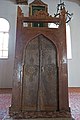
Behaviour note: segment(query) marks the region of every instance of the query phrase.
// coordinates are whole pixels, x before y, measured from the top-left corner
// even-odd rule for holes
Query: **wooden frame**
[[[44,11],[46,13],[48,13],[48,5],[43,2],[39,0],[34,0],[33,2],[29,4],[29,16],[35,15],[35,12],[41,11],[39,12]],[[32,26],[36,27],[37,26],[41,27],[39,26],[46,26],[47,28],[48,24],[46,23],[44,23],[40,22],[42,23],[37,22],[39,23],[36,22],[34,23],[29,23],[28,25],[32,27]]]
[[[47,14],[48,12],[48,5],[39,0],[34,0],[33,2],[29,4],[29,16],[32,16],[33,15],[32,11],[32,7],[38,7],[36,6],[43,7],[44,7],[44,10]]]
[[[34,118],[35,114],[36,114],[36,117],[40,117],[39,114],[41,114],[43,118],[44,117],[51,117],[55,118],[58,117],[71,118],[71,115],[69,109],[68,92],[68,81],[67,64],[67,58],[66,41],[66,29],[65,12],[65,8],[63,8],[59,17],[60,18],[56,18],[51,16],[45,12],[39,13],[29,17],[24,17],[20,8],[19,6],[18,8],[17,25],[16,42],[15,58],[14,67],[13,84],[12,100],[12,104],[9,110],[10,116],[12,116],[14,118],[27,118],[29,117]],[[50,40],[51,40],[56,47],[57,51],[57,55],[58,69],[58,103],[59,107],[58,112],[53,112],[52,111],[51,116],[47,116],[48,113],[45,114],[45,116],[41,113],[32,113],[24,111],[22,111],[22,95],[23,79],[24,73],[21,77],[20,75],[22,75],[19,73],[23,72],[24,67],[23,62],[23,56],[25,45],[27,45],[29,41],[41,34],[45,36]],[[58,23],[59,25],[58,29],[54,28],[51,29],[47,27],[27,27],[23,27],[23,22],[28,22],[28,23],[32,22],[32,23],[36,22],[53,23]]]

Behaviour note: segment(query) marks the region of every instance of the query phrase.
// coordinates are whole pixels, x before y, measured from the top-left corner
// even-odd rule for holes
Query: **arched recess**
[[[1,59],[5,58],[4,59],[7,58],[8,58],[8,47],[9,37],[9,33],[10,25],[8,21],[4,18],[0,18],[0,58],[3,58]]]
[[[25,48],[24,59],[24,66],[23,75],[22,98],[22,110],[33,111],[57,111],[58,109],[58,78],[57,55],[57,50],[55,45],[47,38],[43,35],[41,34],[30,41]]]

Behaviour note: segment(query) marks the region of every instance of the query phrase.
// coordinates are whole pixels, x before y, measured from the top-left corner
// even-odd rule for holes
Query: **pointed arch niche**
[[[58,86],[58,82],[57,61],[57,51],[55,46],[49,39],[42,35],[38,35],[38,36],[34,38],[34,39],[29,42],[25,49],[25,54],[23,60],[24,58],[24,80],[23,82],[24,86],[22,91],[23,91],[22,108],[24,110],[31,111],[29,110],[36,111],[54,111],[52,110],[57,111],[58,109],[58,90],[57,92]],[[54,99],[55,97],[55,101]]]

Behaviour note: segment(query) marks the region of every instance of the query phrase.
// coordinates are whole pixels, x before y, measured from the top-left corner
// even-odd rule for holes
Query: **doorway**
[[[55,45],[47,38],[43,35],[40,35],[36,37],[29,42],[25,49],[24,58],[24,74],[23,78],[22,95],[22,110],[31,111],[56,111],[58,108],[58,81],[57,58],[57,51]]]

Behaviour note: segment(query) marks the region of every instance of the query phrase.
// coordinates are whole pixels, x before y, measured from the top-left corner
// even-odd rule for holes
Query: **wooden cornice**
[[[36,11],[35,14],[28,17],[24,17],[24,14],[23,14],[21,9],[18,5],[18,14],[17,12],[18,17],[17,15],[18,20],[22,21],[23,22],[33,23],[37,22],[38,23],[42,22],[43,23],[57,23],[55,24],[60,23],[61,23],[61,17],[55,18],[57,17],[51,17],[53,16],[49,15],[50,14],[46,12],[41,10],[40,11]]]
[[[35,23],[41,23],[39,22],[46,23],[57,23],[61,22],[61,19],[60,18],[56,18],[54,17],[50,18],[46,19],[48,18],[45,19],[32,17],[23,17],[25,18],[21,17],[17,19],[21,19],[23,23],[24,22],[27,22],[32,23],[30,22]]]
[[[37,22],[37,23],[41,22],[46,23],[60,23],[61,21],[61,19],[59,18],[53,17],[44,11],[38,11],[35,13],[36,14],[28,17],[24,17],[21,11],[19,9],[20,9],[19,7],[18,11],[20,14],[18,15],[18,19],[22,21],[23,22],[27,22],[31,23],[32,21],[32,23]],[[20,11],[21,12],[19,12],[19,11]]]

